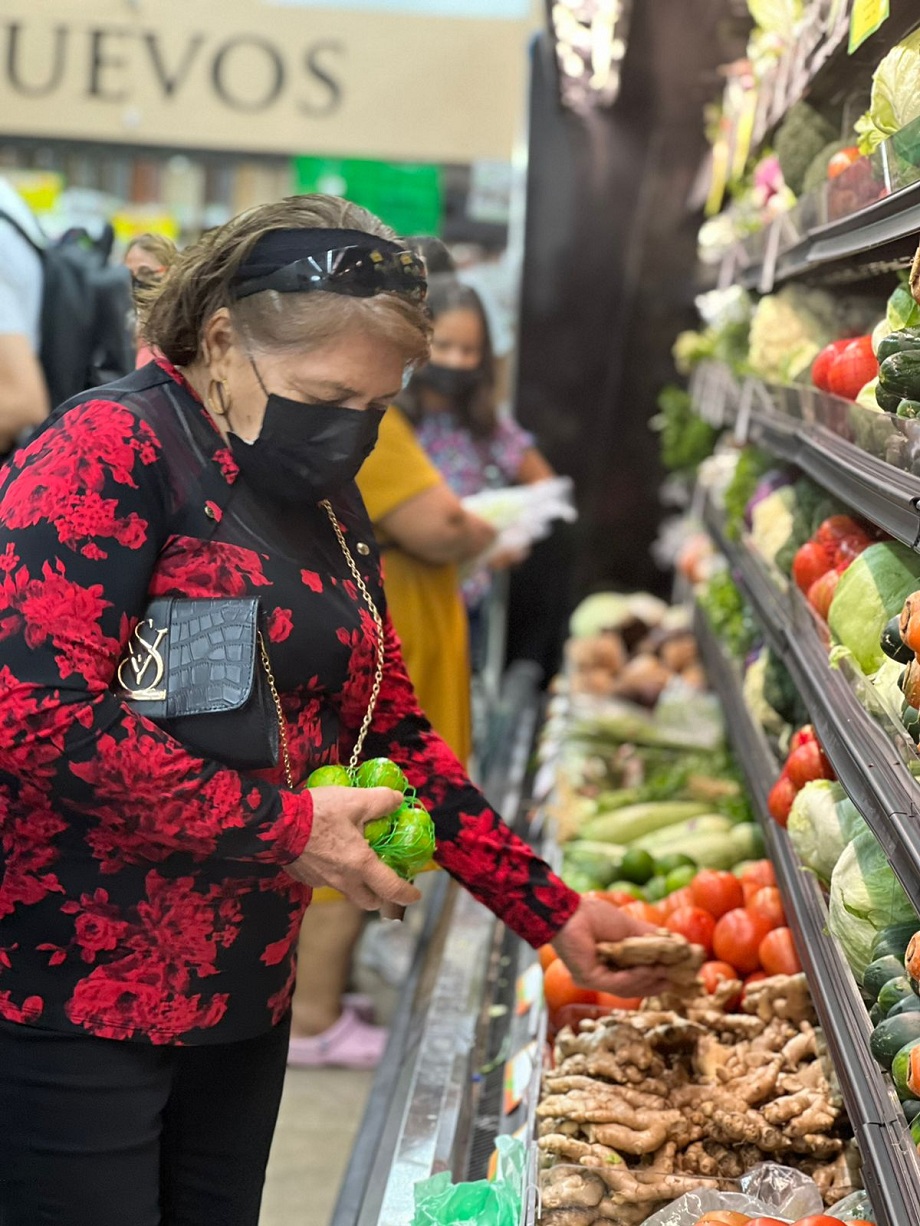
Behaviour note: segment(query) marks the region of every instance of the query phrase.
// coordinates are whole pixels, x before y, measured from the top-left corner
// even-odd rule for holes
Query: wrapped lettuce
[[[860,153],[867,155],[872,153],[884,142],[920,116],[920,29],[911,34],[887,54],[874,72],[869,109],[855,124]]]
[[[814,873],[824,885],[829,884],[835,867],[845,848],[856,836],[866,831],[865,821],[839,784],[826,780],[815,780],[805,785],[797,795],[789,815],[787,830],[791,841],[802,863]]]
[[[920,557],[907,546],[897,542],[881,542],[871,546],[852,562],[839,581],[829,610],[828,623],[837,641],[851,650],[860,668],[867,675],[874,675],[885,659],[879,640],[885,624],[900,611],[907,596],[919,587]]]
[[[871,959],[871,948],[876,932],[891,925],[913,923],[917,918],[915,910],[892,870],[875,836],[867,829],[844,848],[831,877],[829,904],[829,930],[840,944],[849,965],[860,982]]]

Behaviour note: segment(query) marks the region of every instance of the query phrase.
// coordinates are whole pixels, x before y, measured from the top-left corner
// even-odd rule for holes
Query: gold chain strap
[[[354,578],[356,585],[370,612],[377,634],[375,675],[368,707],[358,734],[348,768],[351,772],[356,769],[363,749],[364,742],[372,722],[383,681],[385,661],[385,634],[382,619],[374,601],[363,579],[345,540],[337,516],[328,500],[324,500],[321,505],[326,512],[348,566]]]
[[[385,634],[382,619],[349,549],[334,511],[327,499],[320,503],[327,515],[357,587],[368,608],[374,623],[377,638],[376,649],[376,668],[369,704],[352,753],[348,769],[353,771],[357,767],[366,737],[371,725],[382,685],[385,661]],[[293,790],[295,785],[286,724],[280,697],[273,673],[267,648],[263,636],[259,631],[258,640],[262,664],[267,676],[271,695],[278,719],[280,746],[287,786]]]

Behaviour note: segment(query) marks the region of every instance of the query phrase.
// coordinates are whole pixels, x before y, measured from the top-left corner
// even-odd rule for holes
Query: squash
[[[906,998],[914,996],[910,982],[906,976],[903,975],[890,980],[884,984],[878,995],[877,1003],[887,1017],[892,1008]]]
[[[877,1025],[870,1038],[870,1051],[874,1059],[885,1069],[890,1068],[896,1054],[911,1042],[920,1042],[920,1013],[904,1013],[884,1020]]]
[[[866,969],[863,978],[863,986],[866,996],[870,999],[877,1000],[881,990],[888,981],[904,976],[904,965],[899,958],[892,955],[886,955],[873,960]],[[918,942],[918,951],[920,951],[920,942]]]

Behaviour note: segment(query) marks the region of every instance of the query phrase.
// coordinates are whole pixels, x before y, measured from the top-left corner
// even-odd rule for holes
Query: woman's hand
[[[364,910],[378,910],[391,904],[402,908],[420,899],[419,890],[401,878],[378,858],[363,836],[363,828],[366,823],[393,813],[403,801],[403,794],[388,788],[353,789],[333,786],[310,789],[313,802],[313,823],[310,837],[300,857],[286,867],[286,871],[298,881],[311,886],[327,885],[336,889]]]
[[[597,943],[608,941],[616,941],[657,931],[653,926],[625,915],[620,908],[603,900],[585,897],[577,910],[557,935],[552,944],[578,984],[589,989],[610,993],[623,997],[641,997],[658,994],[667,989],[669,981],[665,967],[645,966],[625,971],[612,971],[602,964],[597,955]]]

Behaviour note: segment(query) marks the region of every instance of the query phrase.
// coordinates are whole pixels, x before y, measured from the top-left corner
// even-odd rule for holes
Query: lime
[[[364,788],[377,787],[388,787],[404,793],[408,787],[408,780],[399,766],[388,758],[375,758],[363,762],[358,768],[355,779],[356,786]]]
[[[670,894],[689,885],[693,881],[697,874],[697,870],[695,866],[687,865],[681,865],[671,870],[666,876],[667,893]]]
[[[376,847],[377,843],[382,841],[389,836],[393,823],[393,816],[386,816],[371,821],[366,824],[363,829],[363,833],[366,840],[372,847]]]
[[[340,765],[330,764],[316,769],[309,776],[305,784],[309,788],[325,786],[352,786],[351,778],[346,768]]]
[[[623,858],[620,868],[620,876],[639,885],[644,885],[655,873],[655,861],[650,853],[641,849],[634,848],[627,851]]]
[[[675,869],[684,866],[688,866],[696,869],[697,865],[693,859],[684,853],[669,853],[656,859],[656,872],[665,876]]]
[[[652,877],[647,883],[644,888],[644,894],[647,901],[652,902],[656,902],[661,900],[668,894],[667,883],[667,878],[663,875],[659,874]]]
[[[638,900],[644,900],[645,896],[645,891],[634,883],[630,881],[622,880],[617,880],[608,887],[608,892],[618,891],[629,894],[634,898]]]

